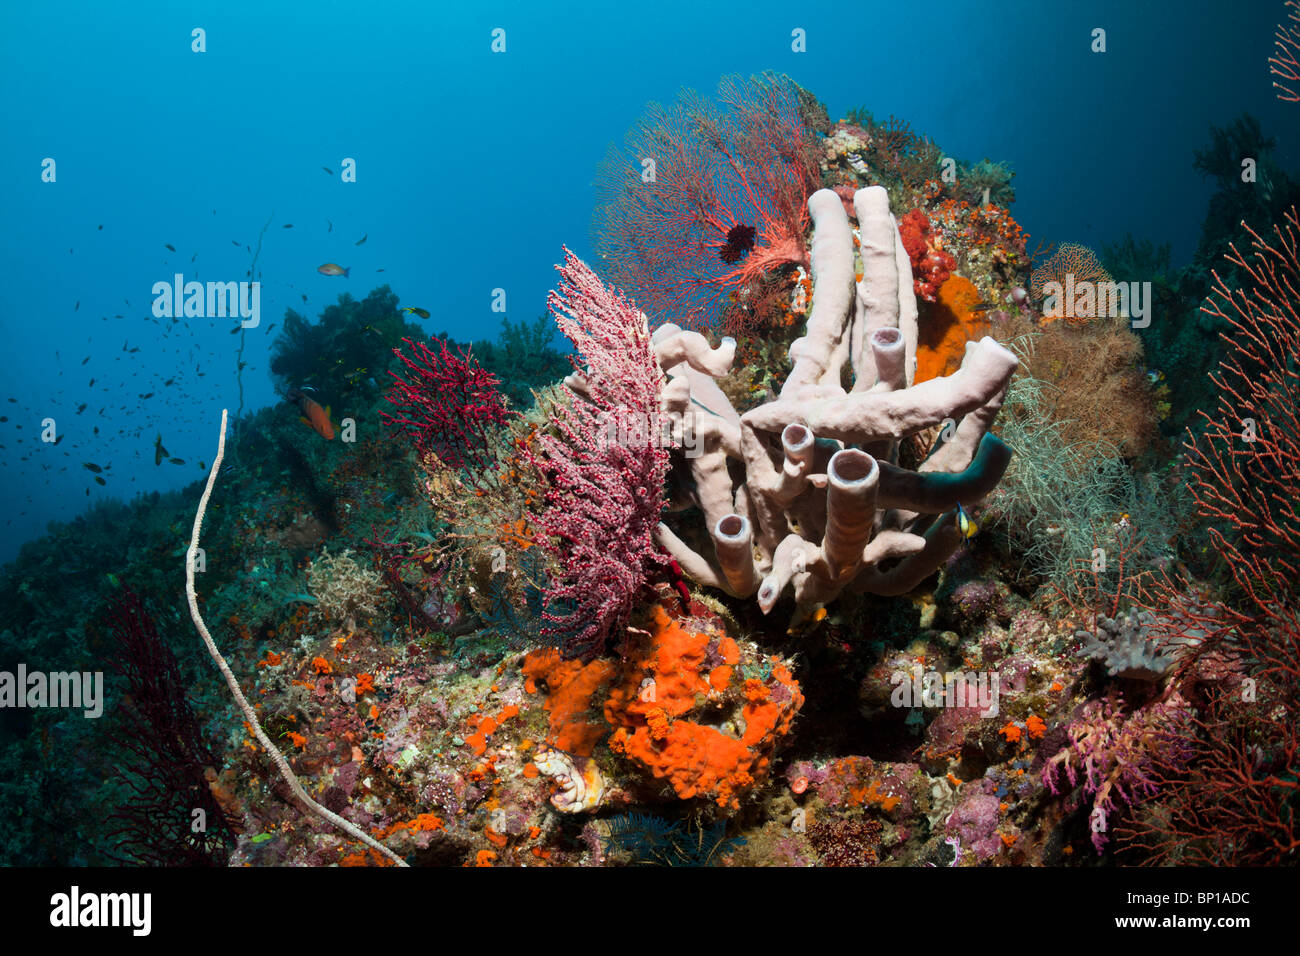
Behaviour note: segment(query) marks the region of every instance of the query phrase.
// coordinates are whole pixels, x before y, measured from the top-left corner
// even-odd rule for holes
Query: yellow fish
[[[956,525],[962,537],[968,539],[972,538],[979,530],[977,523],[967,514],[959,502],[957,508]]]
[[[423,319],[427,319],[430,317],[430,313],[426,310],[422,308],[412,307],[407,307],[400,310],[405,313],[414,313]]]

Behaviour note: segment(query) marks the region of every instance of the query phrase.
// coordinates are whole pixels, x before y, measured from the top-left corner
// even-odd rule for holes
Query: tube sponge
[[[846,589],[898,595],[916,587],[954,551],[962,539],[954,524],[957,505],[970,510],[998,484],[1010,460],[1011,449],[988,432],[1019,360],[989,336],[968,344],[958,370],[915,385],[917,314],[909,263],[883,187],[868,187],[853,196],[860,227],[862,278],[854,282],[854,238],[839,195],[820,189],[807,202],[815,229],[810,251],[815,293],[804,334],[790,346],[791,371],[774,399],[739,416],[713,381],[728,372],[736,352],[731,340],[712,350],[699,335],[665,325],[655,332],[654,347],[665,373],[675,380],[671,404],[664,413],[678,430],[694,427],[696,441],[679,468],[694,483],[690,498],[703,511],[714,555],[700,554],[662,523],[656,537],[690,578],[738,597],[755,597],[765,614],[790,587],[800,610],[823,605]],[[900,441],[939,425],[945,438],[915,472],[896,465]],[[841,383],[845,363],[850,364],[854,382],[847,391]]]

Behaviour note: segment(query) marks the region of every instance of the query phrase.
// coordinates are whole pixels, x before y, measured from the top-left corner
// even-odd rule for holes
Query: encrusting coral
[[[808,203],[815,230],[811,248],[815,293],[804,336],[790,346],[791,371],[775,399],[739,415],[715,382],[731,369],[736,342],[727,338],[715,349],[702,336],[667,323],[653,337],[656,354],[669,380],[662,393],[663,416],[670,422],[680,469],[689,471],[691,486],[672,501],[674,510],[699,507],[714,546],[711,560],[662,523],[656,537],[690,578],[738,597],[755,596],[766,614],[790,585],[801,611],[833,600],[846,588],[886,595],[906,594],[939,566],[959,545],[958,505],[970,509],[995,487],[1010,459],[1010,448],[988,432],[1018,361],[1014,354],[987,336],[969,344],[959,370],[916,385],[917,309],[909,261],[883,187],[871,187],[856,191],[852,200],[860,227],[860,279],[855,277],[854,237],[841,197],[832,190],[818,190]],[[897,466],[900,441],[941,425],[941,443],[915,472]],[[743,465],[744,480],[737,486],[731,469]],[[842,385],[844,373],[852,372],[852,386]]]

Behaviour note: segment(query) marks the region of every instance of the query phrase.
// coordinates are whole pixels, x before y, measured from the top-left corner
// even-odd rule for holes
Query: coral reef
[[[315,325],[292,312],[274,348],[278,384],[312,384],[359,426],[354,441],[326,441],[283,405],[243,417],[243,430],[222,435],[206,488],[95,509],[33,546],[0,575],[0,672],[26,658],[78,670],[119,651],[125,675],[110,675],[125,734],[99,736],[52,710],[0,709],[0,795],[15,808],[0,834],[4,862],[170,862],[313,866],[1093,866],[1113,863],[1292,864],[1300,851],[1294,574],[1300,569],[1294,357],[1300,349],[1296,212],[1231,257],[1199,319],[1135,335],[1112,317],[1050,322],[1038,313],[1006,165],[955,163],[904,123],[858,111],[834,125],[811,96],[783,77],[726,81],[719,106],[692,95],[646,116],[604,183],[601,248],[613,255],[587,266],[566,249],[547,323],[505,324],[498,342],[465,346],[405,324],[389,289],[329,306]],[[1116,279],[1157,282],[1160,308],[1185,319],[1203,277],[1134,240],[1106,250],[1106,267]],[[1161,390],[1151,360],[1173,369],[1193,349],[1202,365],[1226,356],[1179,462],[1160,405],[1193,392]],[[1260,133],[1247,121],[1219,131],[1198,165],[1223,187],[1221,214],[1264,199],[1235,191],[1235,148]],[[202,642],[164,640],[186,601]],[[205,837],[172,824],[194,806],[208,811]],[[1065,247],[1052,270],[1093,268]],[[1274,191],[1290,188],[1273,165],[1260,163]],[[576,350],[572,360],[552,346],[557,328]],[[1204,347],[1207,330],[1225,332],[1222,353]]]

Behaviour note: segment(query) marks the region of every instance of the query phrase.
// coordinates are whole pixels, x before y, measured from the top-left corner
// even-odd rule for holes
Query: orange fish
[[[339,276],[348,277],[351,268],[345,268],[333,263],[326,263],[318,267],[318,272],[323,275],[330,276]]]
[[[335,430],[331,419],[330,408],[321,406],[304,392],[296,389],[289,393],[289,399],[298,401],[302,416],[301,420],[328,441],[335,437]]]

